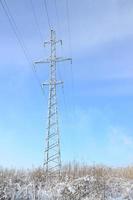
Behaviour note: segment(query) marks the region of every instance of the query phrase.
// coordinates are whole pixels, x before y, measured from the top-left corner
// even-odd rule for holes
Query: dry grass
[[[69,163],[68,165],[64,165],[62,168],[61,176],[60,180],[56,178],[51,177],[50,181],[46,181],[46,175],[45,171],[41,168],[34,169],[28,170],[24,170],[6,169],[0,168],[0,199],[4,200],[11,199],[44,199],[45,193],[44,191],[47,191],[49,195],[53,194],[53,197],[46,198],[49,200],[53,199],[57,200],[58,199],[64,200],[74,199],[81,199],[80,197],[84,196],[88,197],[94,196],[90,199],[108,199],[108,195],[110,195],[109,191],[112,191],[111,196],[115,192],[119,194],[120,190],[122,194],[126,194],[122,190],[121,184],[126,184],[126,179],[128,179],[127,181],[133,179],[133,166],[122,168],[113,168],[101,165],[93,166],[81,165],[75,162],[73,163]],[[58,198],[57,193],[60,191],[61,198]],[[74,190],[74,193],[70,190],[71,186]],[[130,189],[129,183],[128,185],[129,189]],[[114,184],[114,186],[111,185]],[[128,186],[123,186],[126,187]]]
[[[116,177],[129,179],[133,179],[133,166],[123,167],[116,168],[104,166],[105,165],[98,165],[92,166],[86,165],[82,165],[75,162],[62,166],[61,178],[62,180],[67,177],[69,179],[73,180],[77,178],[88,176],[103,177],[107,178],[110,177]],[[9,169],[5,169],[1,167],[0,170],[0,182],[3,182],[8,176],[8,181],[10,178],[14,178],[12,179],[17,182],[18,177],[21,178],[25,179],[27,182],[27,176],[31,181],[38,182],[45,182],[46,179],[45,172],[42,167],[38,168],[29,170],[21,170]]]
[[[66,165],[64,165],[62,171],[62,175],[67,176],[74,179],[79,177],[83,177],[89,175],[91,175],[99,177],[116,177],[129,179],[133,179],[133,166],[121,167],[116,168],[112,167],[108,167],[104,165],[96,165],[92,166],[86,165],[82,165],[75,162],[74,163],[70,163]]]

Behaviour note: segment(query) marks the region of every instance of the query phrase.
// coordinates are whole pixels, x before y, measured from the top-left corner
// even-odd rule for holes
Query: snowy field
[[[37,200],[35,199],[42,200],[102,200],[106,199],[111,200],[133,200],[133,180],[125,177],[121,175],[121,177],[113,173],[102,172],[88,171],[88,175],[82,176],[80,172],[80,177],[77,177],[79,171],[75,176],[74,171],[70,173],[63,173],[60,181],[54,178],[50,181],[46,182],[44,174],[42,170],[30,171],[24,171],[6,170],[0,169],[0,200]],[[87,174],[87,170],[85,173]]]

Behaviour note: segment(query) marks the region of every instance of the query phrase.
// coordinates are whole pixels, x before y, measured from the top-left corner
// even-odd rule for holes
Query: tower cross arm
[[[46,64],[51,62],[51,60],[50,59],[46,59],[46,60],[35,61],[34,64]]]
[[[72,65],[72,58],[66,58],[58,57],[60,58],[56,58],[56,62],[59,62],[70,61]]]
[[[53,85],[57,85],[65,83],[62,81],[58,81],[54,80],[54,81],[49,80],[51,81],[46,81],[41,84],[44,86]]]
[[[49,59],[37,61],[34,62],[34,64],[47,64],[53,62],[57,62],[70,61],[72,65],[72,59],[71,58],[67,58],[57,57],[59,58],[55,58],[51,59],[52,58]]]

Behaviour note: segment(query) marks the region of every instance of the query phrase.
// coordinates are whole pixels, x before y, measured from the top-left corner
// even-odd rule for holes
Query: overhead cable
[[[32,11],[34,18],[37,29],[38,32],[41,40],[42,43],[43,41],[43,36],[41,31],[40,28],[37,17],[35,9],[33,2],[33,0],[30,0],[30,4],[31,4]]]
[[[32,59],[31,59],[27,49],[26,48],[23,41],[21,37],[21,35],[16,24],[14,19],[8,6],[6,0],[0,0],[0,3],[7,17],[13,31],[22,50],[29,65],[32,70],[37,81],[40,87],[43,94],[44,96],[44,91],[41,84],[36,72],[35,65],[32,61]]]
[[[52,30],[52,25],[51,27],[50,19],[48,11],[47,0],[43,0],[46,13],[47,17],[48,25],[50,30]]]
[[[69,4],[68,0],[66,0],[66,6],[67,20],[68,29],[68,33],[69,47],[70,55],[72,58],[72,52],[71,37],[70,22],[70,15],[69,8]],[[74,91],[74,80],[73,65],[73,61],[71,64],[71,70],[72,84],[73,96],[75,92]],[[75,105],[73,106],[74,108],[74,114],[75,112]]]

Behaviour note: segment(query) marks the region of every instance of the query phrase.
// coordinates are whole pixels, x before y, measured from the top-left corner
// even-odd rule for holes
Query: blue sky
[[[70,23],[71,45],[69,41],[69,34],[67,21],[66,0],[56,0],[57,8],[57,14],[56,16],[54,0],[48,0],[48,9],[50,22],[57,33],[58,39],[63,39],[63,49],[59,47],[58,54],[69,57],[72,55],[73,60],[72,71],[69,63],[58,64],[58,78],[64,80],[64,95],[59,87],[58,96],[60,115],[61,146],[62,158],[63,163],[75,160],[91,164],[94,163],[118,166],[125,166],[133,163],[133,72],[133,0],[86,0],[82,1],[76,0],[69,0],[69,13]],[[17,167],[29,167],[42,165],[44,157],[43,152],[45,144],[45,131],[47,119],[47,88],[45,89],[46,96],[43,97],[37,82],[18,43],[9,23],[7,18],[4,13],[2,7],[0,7],[0,53],[1,57],[0,64],[0,161],[0,166]],[[42,40],[47,40],[50,36],[46,13],[43,6],[43,0],[33,1],[42,37],[39,34],[34,19],[30,0],[19,1],[15,0],[10,1],[6,0],[9,6],[25,44],[30,54],[33,61],[38,59],[47,57],[49,52],[46,48],[43,48]],[[48,66],[39,66],[37,70],[38,75],[41,81],[48,79]]]

